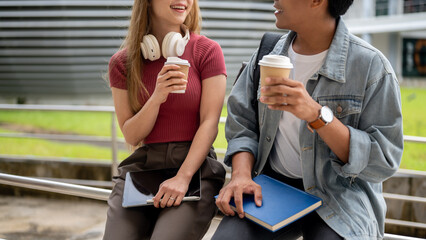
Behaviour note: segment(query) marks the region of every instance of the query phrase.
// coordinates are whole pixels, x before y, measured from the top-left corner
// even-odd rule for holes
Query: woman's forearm
[[[192,176],[202,164],[206,158],[210,148],[217,137],[219,120],[225,94],[226,86],[226,77],[222,74],[202,80],[202,91],[200,107],[200,125],[194,137],[188,154],[178,173],[178,175],[182,176],[190,180]]]
[[[145,105],[135,115],[124,122],[122,129],[123,135],[126,140],[126,142],[134,146],[138,145],[141,142],[149,135],[153,128],[155,124],[159,112],[160,104],[153,103],[149,98]]]
[[[198,170],[204,161],[217,135],[218,131],[218,121],[212,120],[207,120],[201,123],[195,135],[189,151],[187,156],[178,173],[178,175],[190,180],[195,172]]]

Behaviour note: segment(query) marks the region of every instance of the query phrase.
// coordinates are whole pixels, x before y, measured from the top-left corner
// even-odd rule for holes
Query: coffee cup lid
[[[279,55],[267,55],[263,56],[262,60],[259,61],[259,65],[264,66],[270,67],[285,68],[293,68],[293,64],[291,63],[289,58],[285,56]]]
[[[185,65],[190,66],[190,65],[188,61],[177,57],[168,57],[166,62],[164,63],[167,64],[172,64]]]

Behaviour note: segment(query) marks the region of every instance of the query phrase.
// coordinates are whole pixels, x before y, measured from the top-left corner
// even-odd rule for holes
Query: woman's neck
[[[161,46],[163,40],[167,33],[172,32],[182,32],[181,27],[178,25],[173,26],[165,24],[153,24],[151,32],[156,38],[160,45]]]

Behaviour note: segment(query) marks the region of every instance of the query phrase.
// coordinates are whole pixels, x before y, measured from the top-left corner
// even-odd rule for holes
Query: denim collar
[[[318,72],[313,75],[309,80],[317,80],[320,75],[324,76],[331,80],[342,83],[346,83],[345,71],[346,61],[348,53],[349,43],[349,32],[341,17],[335,21],[337,21],[337,25],[335,33],[331,44],[327,54],[326,59],[323,65]],[[288,55],[289,46],[297,33],[291,30],[284,43],[283,48],[281,52],[282,55]]]

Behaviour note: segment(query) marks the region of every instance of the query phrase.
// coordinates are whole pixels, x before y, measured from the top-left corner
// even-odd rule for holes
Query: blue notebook
[[[245,213],[245,217],[264,227],[269,230],[274,232],[291,223],[320,207],[323,204],[321,199],[311,194],[305,192],[265,175],[262,174],[252,179],[262,187],[262,207],[257,207],[254,201],[254,195],[244,195],[243,200],[243,208]],[[236,210],[234,201],[231,198],[231,208]]]

